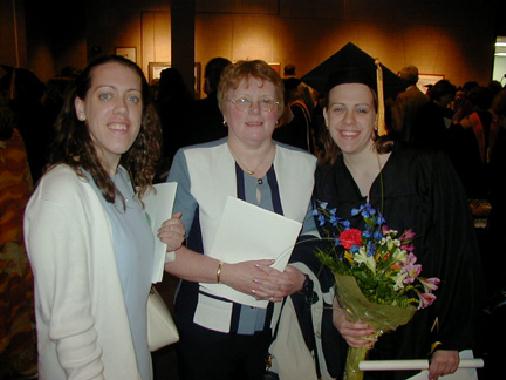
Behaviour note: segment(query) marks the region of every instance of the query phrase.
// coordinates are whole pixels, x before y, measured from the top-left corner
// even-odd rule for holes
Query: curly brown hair
[[[133,62],[117,55],[106,55],[98,58],[90,63],[75,80],[65,96],[63,106],[55,124],[55,135],[50,151],[47,170],[57,164],[64,163],[72,167],[79,176],[83,176],[82,170],[88,171],[105,198],[109,203],[114,203],[118,192],[109,175],[100,162],[95,148],[90,136],[88,128],[85,122],[78,120],[75,108],[75,102],[76,96],[84,100],[91,86],[92,77],[94,68],[112,62],[118,63],[132,69],[140,77],[142,84],[142,99],[143,105],[141,126],[137,137],[130,149],[121,156],[120,163],[129,173],[134,190],[140,199],[151,185],[160,155],[161,130],[157,114],[152,101],[149,86],[141,69]]]
[[[226,67],[222,72],[218,89],[218,104],[221,112],[224,113],[224,106],[228,90],[238,88],[241,80],[252,77],[273,83],[275,90],[276,101],[279,101],[279,110],[280,116],[284,108],[284,89],[282,81],[278,73],[263,60],[252,60],[250,61],[242,60]]]

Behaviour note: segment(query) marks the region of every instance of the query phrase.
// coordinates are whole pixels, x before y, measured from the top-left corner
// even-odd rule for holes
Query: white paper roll
[[[359,367],[360,371],[399,371],[420,370],[429,369],[429,360],[366,360],[360,362]],[[459,368],[480,368],[484,366],[484,361],[481,359],[460,359]]]

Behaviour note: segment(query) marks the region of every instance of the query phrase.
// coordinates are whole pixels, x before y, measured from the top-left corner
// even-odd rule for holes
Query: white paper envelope
[[[277,259],[273,267],[279,270],[284,270],[301,229],[302,224],[273,212],[263,209],[234,197],[229,196],[217,231],[213,245],[210,251],[205,253],[209,256],[216,258],[226,263],[236,263],[248,260],[265,259]],[[268,301],[258,300],[246,294],[238,292],[224,284],[201,284],[210,293],[240,303],[258,307],[267,307]]]
[[[173,204],[177,188],[177,183],[173,182],[169,183],[162,183],[153,185],[156,191],[150,190],[143,198],[143,202],[145,206],[145,210],[149,217],[152,229],[155,239],[155,249],[152,276],[152,283],[161,282],[163,278],[166,250],[166,244],[160,241],[157,235],[157,231],[165,220],[169,219],[172,215]]]

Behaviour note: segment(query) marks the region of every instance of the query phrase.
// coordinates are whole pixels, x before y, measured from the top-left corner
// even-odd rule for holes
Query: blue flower
[[[318,220],[319,218],[319,222],[320,226],[323,226],[325,224],[325,220],[324,216],[320,214]]]
[[[318,209],[313,209],[312,211],[312,215],[315,216],[319,215],[320,214]]]
[[[374,239],[379,240],[381,240],[383,236],[382,232],[379,230],[378,230],[374,232]]]
[[[370,238],[371,236],[371,234],[369,230],[365,230],[362,232],[362,236],[365,238]]]
[[[355,216],[359,214],[358,213],[362,210],[358,209],[351,209],[351,213],[350,211],[351,216]]]
[[[376,222],[377,225],[381,225],[385,223],[385,220],[381,214],[380,212],[377,217]]]
[[[330,219],[329,217],[329,222],[334,226],[338,225],[337,224],[337,220],[336,216],[331,214]]]
[[[357,245],[352,245],[350,249],[350,252],[353,253],[357,253],[359,251],[360,247]]]
[[[376,245],[371,242],[369,242],[368,247],[368,256],[370,256],[370,257],[374,255],[376,250]]]
[[[320,208],[324,210],[327,208],[328,202],[320,202]]]
[[[349,221],[348,220],[344,220],[342,223],[342,224],[345,229],[349,229],[351,225]]]

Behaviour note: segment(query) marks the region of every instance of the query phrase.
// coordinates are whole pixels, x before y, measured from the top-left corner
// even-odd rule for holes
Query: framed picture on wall
[[[417,83],[417,87],[419,88],[421,92],[425,94],[427,91],[427,87],[433,85],[438,81],[446,78],[444,74],[419,74],[419,79]]]
[[[170,62],[149,62],[148,67],[149,73],[149,77],[148,79],[150,84],[153,85],[159,80],[161,71],[172,66]]]
[[[272,67],[280,76],[281,74],[281,63],[279,62],[268,62],[268,65]]]
[[[136,57],[136,48],[134,47],[117,47],[116,49],[116,53],[114,54],[122,56],[128,59],[135,63],[137,62]]]

